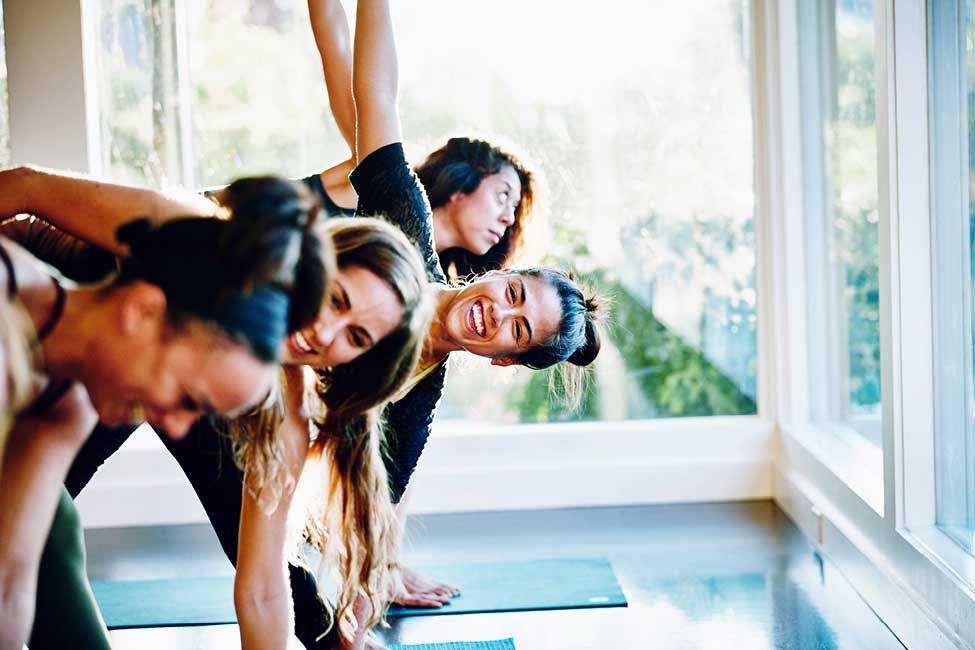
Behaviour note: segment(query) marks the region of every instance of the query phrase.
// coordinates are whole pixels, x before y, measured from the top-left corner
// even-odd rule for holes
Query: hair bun
[[[146,242],[150,234],[154,230],[153,225],[150,219],[146,217],[141,217],[135,219],[120,226],[116,230],[116,238],[119,243],[127,245],[133,255],[137,255],[139,251]]]
[[[601,339],[599,330],[596,319],[587,317],[599,308],[598,302],[588,298],[586,302],[587,310],[587,316],[585,326],[585,341],[573,354],[568,357],[567,361],[578,366],[588,366],[595,360],[599,353],[601,346]]]

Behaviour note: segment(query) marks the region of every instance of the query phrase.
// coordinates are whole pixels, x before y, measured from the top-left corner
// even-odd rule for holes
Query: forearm
[[[64,473],[77,447],[70,439],[58,440],[55,434],[48,435],[16,427],[8,440],[0,480],[0,631],[0,650],[19,650],[27,640],[33,619],[38,569],[42,550],[53,519]]]
[[[291,598],[284,567],[282,567],[279,584],[267,584],[253,590],[246,587],[235,589],[235,604],[241,639],[242,650],[286,650],[293,626],[290,605]]]
[[[352,44],[347,15],[341,0],[309,0],[308,4],[311,24],[316,44],[321,60],[330,108],[340,133],[353,153],[355,149],[355,107],[352,94]]]
[[[158,222],[180,216],[201,215],[208,216],[215,213],[216,208],[213,203],[195,194],[162,193],[158,191],[109,183],[63,172],[33,167],[21,167],[0,171],[0,219],[24,212],[41,217],[54,226],[86,241],[118,255],[127,253],[114,237],[117,227],[137,217],[146,216]]]
[[[357,124],[357,155],[359,161],[384,145],[401,141],[397,104],[398,88],[398,61],[388,0],[360,0],[357,9],[353,63],[353,94],[355,103]]]

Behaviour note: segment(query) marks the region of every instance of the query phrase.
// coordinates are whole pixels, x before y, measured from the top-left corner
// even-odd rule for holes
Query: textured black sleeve
[[[425,264],[428,277],[432,282],[445,282],[446,278],[441,268],[434,244],[432,228],[432,212],[425,190],[406,160],[401,143],[393,143],[378,149],[365,158],[350,175],[350,180],[359,197],[356,216],[378,216],[399,227],[415,245],[420,252]]]
[[[386,456],[385,461],[389,477],[392,502],[399,503],[408,485],[429,436],[437,405],[442,396],[446,373],[446,363],[442,363],[418,384],[404,397],[388,406],[386,410]]]

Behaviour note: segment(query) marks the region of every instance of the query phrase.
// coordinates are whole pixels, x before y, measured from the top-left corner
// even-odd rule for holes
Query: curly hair
[[[485,177],[498,173],[505,165],[511,166],[518,175],[521,185],[521,199],[515,210],[515,221],[505,232],[501,240],[481,256],[460,248],[452,248],[440,253],[441,266],[452,280],[503,268],[511,263],[523,249],[525,228],[531,216],[536,192],[535,176],[520,159],[510,152],[481,139],[454,136],[443,146],[430,154],[415,170],[427,193],[432,208],[437,208],[447,204],[456,191],[468,194],[474,192]]]

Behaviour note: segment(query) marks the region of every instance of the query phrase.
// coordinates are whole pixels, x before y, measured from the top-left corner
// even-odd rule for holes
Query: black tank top
[[[314,174],[301,180],[322,200],[323,210],[328,218],[339,217],[350,217],[355,216],[356,212],[355,208],[344,208],[335,203],[327,193],[321,180],[320,174]]]
[[[58,402],[70,388],[73,382],[69,380],[50,378],[46,386],[37,396],[21,413],[28,415],[36,415],[42,413]],[[35,346],[42,341],[51,333],[63,314],[66,297],[64,289],[55,277],[51,276],[56,292],[55,304],[49,317],[36,332]],[[0,244],[0,261],[6,268],[8,280],[7,294],[10,299],[16,297],[18,290],[14,266],[8,252]]]

